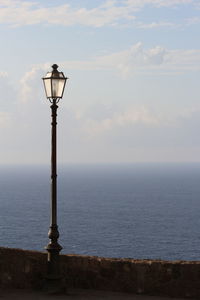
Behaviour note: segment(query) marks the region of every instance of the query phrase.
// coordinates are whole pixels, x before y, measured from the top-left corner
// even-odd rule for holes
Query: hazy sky
[[[63,162],[89,163],[100,162],[133,162],[200,161],[200,0],[64,0],[25,1],[21,0],[0,0],[0,87],[1,91],[0,106],[0,128],[1,142],[0,163],[48,163],[50,156],[50,105],[46,99],[41,78],[50,69],[53,63],[57,63],[62,71],[70,78],[66,86],[64,97],[59,103],[58,118],[58,161]]]

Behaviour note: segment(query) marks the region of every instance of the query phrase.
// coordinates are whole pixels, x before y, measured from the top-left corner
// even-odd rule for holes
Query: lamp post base
[[[49,244],[46,248],[48,252],[47,272],[46,276],[45,277],[45,285],[44,287],[45,293],[50,294],[65,294],[66,292],[66,286],[63,278],[60,273],[60,262],[59,251],[61,250],[61,246],[58,244],[60,246],[59,249],[60,250],[55,250],[49,249],[52,245]]]
[[[48,253],[47,272],[46,278],[45,291],[49,294],[58,294],[63,293],[65,292],[65,288],[60,271],[60,259],[59,252],[63,249],[60,245],[57,240],[59,236],[58,227],[56,224],[54,224],[50,226],[49,234],[48,235],[50,239],[50,240],[49,244],[44,248],[46,249]]]
[[[47,294],[51,295],[66,294],[67,292],[66,287],[63,281],[62,277],[56,277],[48,275],[47,275],[45,279],[44,292]]]

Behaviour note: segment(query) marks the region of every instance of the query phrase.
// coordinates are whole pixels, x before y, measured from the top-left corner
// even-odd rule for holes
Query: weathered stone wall
[[[108,290],[153,295],[177,297],[185,297],[200,298],[200,262],[178,261],[145,260],[123,259],[114,259],[88,256],[72,255],[61,255],[61,271],[67,286],[75,288],[84,288]],[[18,249],[0,248],[0,287],[28,288],[40,288],[43,286],[46,267],[47,254],[34,251],[29,251]]]

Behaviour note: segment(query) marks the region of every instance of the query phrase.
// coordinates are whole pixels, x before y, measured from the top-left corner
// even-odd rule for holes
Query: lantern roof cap
[[[57,64],[53,64],[52,66],[53,70],[57,70],[58,66]]]

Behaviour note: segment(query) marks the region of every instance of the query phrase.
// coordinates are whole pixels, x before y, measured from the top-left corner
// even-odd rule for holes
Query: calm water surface
[[[67,165],[58,167],[58,222],[60,234],[60,243],[63,247],[63,253],[85,254],[112,257],[150,258],[196,260],[200,260],[200,164],[134,164],[130,165],[109,165],[89,166]],[[44,166],[31,166],[21,167],[1,166],[0,171],[0,246],[17,247],[28,249],[42,250],[48,243],[47,235],[49,224],[49,207],[50,191],[49,168]]]

